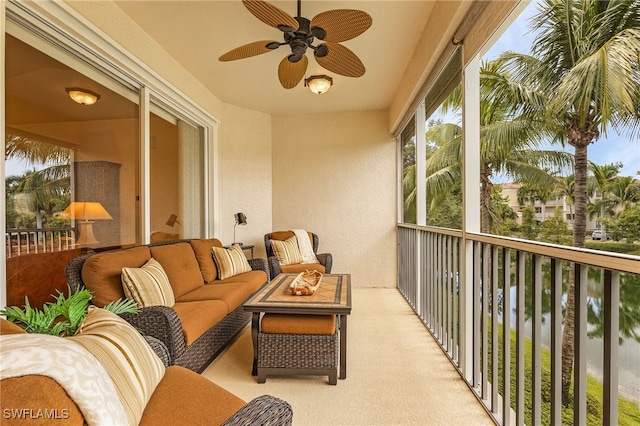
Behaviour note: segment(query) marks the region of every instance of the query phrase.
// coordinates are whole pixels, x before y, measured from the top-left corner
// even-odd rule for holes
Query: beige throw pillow
[[[88,314],[79,328],[75,336],[69,338],[81,345],[90,352],[99,361],[113,381],[124,408],[129,424],[134,425],[139,424],[144,410],[155,389],[164,376],[165,370],[164,365],[148,344],[136,329],[117,315],[103,309],[91,306]]]
[[[302,263],[302,256],[298,246],[298,244],[296,236],[293,236],[283,241],[271,239],[271,243],[273,251],[278,260],[281,265],[285,265],[298,264]]]
[[[144,307],[161,305],[171,307],[175,304],[175,297],[167,275],[159,262],[152,258],[147,263],[140,268],[135,268],[123,267],[121,278],[124,292],[127,298],[137,301],[139,307]]]
[[[249,272],[252,270],[244,253],[239,244],[233,244],[230,248],[226,249],[222,247],[212,247],[211,249],[214,261],[218,271],[218,279],[222,280],[242,273]]]

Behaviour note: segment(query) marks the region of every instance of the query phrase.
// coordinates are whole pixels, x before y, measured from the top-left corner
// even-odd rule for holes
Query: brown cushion
[[[27,332],[19,326],[13,323],[2,318],[0,318],[0,335],[17,334],[22,334]]]
[[[194,290],[180,297],[177,302],[188,302],[206,300],[220,300],[226,302],[229,313],[245,302],[248,298],[256,289],[250,284],[243,282],[235,282],[237,283],[215,284],[207,285]]]
[[[190,243],[192,247],[199,265],[205,283],[213,282],[217,277],[217,269],[212,257],[211,248],[214,247],[224,247],[218,239],[212,238],[214,239],[196,240],[191,240]]]
[[[54,379],[39,375],[28,375],[20,377],[5,379],[0,382],[0,398],[2,413],[2,425],[77,425],[84,425],[84,418],[80,410],[64,389]],[[11,415],[11,410],[18,410],[24,413],[28,410],[33,414],[31,418],[21,418]],[[43,417],[39,418],[35,417],[39,410],[48,410],[50,416],[57,416],[49,418]]]
[[[151,247],[151,254],[162,266],[169,279],[176,298],[196,288],[204,285],[204,281],[194,252],[190,244],[185,242]]]
[[[261,322],[260,331],[266,334],[303,334],[326,335],[333,335],[336,330],[336,315],[305,315],[283,314],[274,314],[268,313],[263,315]]]
[[[307,264],[281,265],[281,269],[282,273],[296,273],[304,272],[307,270],[311,271],[315,270],[324,274],[325,272],[325,267],[318,263],[309,263]]]
[[[293,236],[295,236],[294,232],[290,230],[286,231],[276,231],[269,234],[271,239],[273,239],[283,241]],[[308,233],[311,243],[313,243],[313,237],[311,232],[308,232]]]
[[[149,249],[146,245],[129,249],[106,253],[100,253],[89,257],[85,262],[82,269],[82,279],[87,289],[93,293],[92,304],[101,307],[120,298],[125,298],[122,286],[121,279],[122,267],[133,267],[138,268],[145,264],[151,257]]]
[[[193,426],[222,424],[238,410],[244,406],[245,402],[240,398],[194,372],[179,366],[168,367],[164,376],[148,403],[139,425],[166,426],[188,425]]]
[[[264,271],[260,270],[254,270],[249,272],[243,273],[227,279],[223,280],[217,280],[210,284],[211,285],[242,282],[250,284],[253,288],[253,292],[257,291],[267,280],[267,275]]]
[[[228,308],[226,302],[219,300],[202,300],[204,301],[178,302],[173,306],[182,324],[186,344],[189,345],[202,335],[207,330],[222,320],[228,314]]]

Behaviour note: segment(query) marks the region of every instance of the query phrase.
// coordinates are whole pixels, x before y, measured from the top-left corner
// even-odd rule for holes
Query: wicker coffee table
[[[244,304],[244,310],[252,313],[252,335],[254,355],[252,374],[257,375],[262,383],[266,374],[272,375],[328,374],[332,383],[330,367],[304,364],[295,364],[295,353],[284,352],[296,352],[296,345],[305,350],[319,344],[317,353],[307,358],[320,358],[332,350],[324,346],[335,344],[339,345],[339,379],[346,379],[347,327],[347,316],[351,311],[351,283],[349,274],[325,274],[317,291],[311,296],[294,296],[289,294],[288,286],[297,274],[280,274]],[[260,333],[260,319],[262,314],[330,315],[337,315],[337,329],[335,335],[336,343],[331,343],[331,336],[297,334],[286,334],[268,335]],[[261,343],[269,339],[271,346],[280,344],[283,353],[278,354],[280,359],[287,359],[287,364],[279,365],[275,360],[272,366],[270,359],[259,359],[259,334]],[[332,372],[335,379],[335,365]]]

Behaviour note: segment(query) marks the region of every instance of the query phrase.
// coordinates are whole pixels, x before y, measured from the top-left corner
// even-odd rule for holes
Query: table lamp
[[[76,239],[76,245],[86,246],[95,245],[99,242],[95,237],[93,230],[93,224],[95,220],[112,220],[113,218],[99,202],[73,202],[63,211],[63,216],[77,221],[79,235]]]
[[[238,225],[246,225],[247,223],[247,219],[245,214],[240,212],[234,215],[235,220],[234,231],[234,235],[233,244],[236,244],[236,235],[235,233],[237,224]],[[237,243],[241,245],[243,244],[241,243]]]

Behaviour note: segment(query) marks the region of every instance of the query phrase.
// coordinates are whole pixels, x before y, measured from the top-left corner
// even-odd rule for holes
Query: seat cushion
[[[189,241],[192,247],[199,265],[205,283],[213,282],[217,277],[218,272],[212,256],[211,247],[224,247],[218,239],[212,238],[214,239],[205,239],[201,240],[197,239]]]
[[[180,243],[156,246],[150,247],[151,256],[157,260],[162,266],[168,277],[173,289],[174,296],[177,298],[186,293],[205,284],[194,252],[190,244],[186,243]]]
[[[285,314],[277,314],[267,313],[262,316],[260,328],[260,333],[271,334],[298,334],[321,335],[333,335],[336,330],[336,315],[307,315]]]
[[[199,300],[201,301],[178,302],[173,306],[182,324],[186,345],[190,345],[206,331],[222,320],[227,315],[228,311],[227,303],[221,300]]]
[[[86,424],[82,413],[60,384],[50,377],[38,375],[24,375],[26,376],[5,379],[0,382],[0,399],[3,416],[2,425],[48,425],[52,424],[64,426],[76,425],[81,426]],[[56,416],[50,419],[44,417],[27,419],[9,415],[10,411],[5,410],[18,410],[22,412],[29,409],[34,414],[41,410],[50,410],[51,415]]]
[[[140,422],[140,426],[172,426],[187,425],[192,426],[207,425],[220,425],[246,404],[243,400],[195,372],[179,366],[172,366],[167,369],[164,377],[149,401]]]
[[[206,285],[181,296],[177,302],[193,302],[207,300],[213,300],[222,301],[226,304],[229,313],[241,305],[257,290],[254,285],[244,282],[236,282],[234,283],[219,283]]]
[[[310,263],[306,264],[284,265],[281,268],[282,273],[296,273],[304,272],[307,270],[311,271],[315,270],[324,274],[325,272],[325,268],[322,264],[316,263]]]
[[[168,278],[161,265],[153,258],[140,268],[134,268],[122,267],[122,283],[125,294],[128,298],[136,301],[139,307],[156,306],[165,306],[172,307],[175,302],[173,291]]]
[[[92,292],[93,296],[91,303],[97,306],[102,307],[107,304],[118,299],[125,297],[121,281],[122,267],[133,267],[137,268],[143,266],[151,257],[149,248],[145,246],[141,246],[123,250],[96,254],[87,258],[83,266],[81,274],[83,282],[88,290]]]
[[[208,285],[212,285],[242,282],[251,284],[254,293],[256,291],[267,282],[267,274],[262,270],[252,270],[252,271],[240,274],[225,280],[217,280]]]

